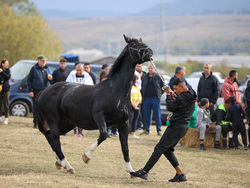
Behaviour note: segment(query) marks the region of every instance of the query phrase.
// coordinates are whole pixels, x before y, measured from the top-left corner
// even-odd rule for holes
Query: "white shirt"
[[[141,90],[141,86],[142,82],[139,72],[135,70],[135,75],[138,76],[138,81],[136,85],[139,89],[140,90]]]
[[[83,73],[84,77],[76,77],[76,70],[72,70],[74,71],[71,71],[66,80],[66,82],[79,83],[79,84],[90,85],[94,85],[93,82],[92,78],[87,72],[83,71]]]

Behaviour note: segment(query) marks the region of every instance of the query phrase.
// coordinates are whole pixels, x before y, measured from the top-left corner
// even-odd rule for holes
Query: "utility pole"
[[[164,58],[164,62],[167,63],[167,37],[166,33],[165,16],[165,5],[164,0],[162,0],[161,5],[160,22],[160,28],[158,42],[158,53],[159,55],[162,51],[163,52]]]

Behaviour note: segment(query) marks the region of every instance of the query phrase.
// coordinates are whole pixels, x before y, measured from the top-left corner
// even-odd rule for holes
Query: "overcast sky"
[[[169,2],[178,1],[176,0],[30,0],[30,1],[35,3],[39,11],[40,10],[50,9],[65,10],[107,10],[120,13],[123,12],[132,13],[136,13],[141,11],[152,7],[153,6],[162,2]]]

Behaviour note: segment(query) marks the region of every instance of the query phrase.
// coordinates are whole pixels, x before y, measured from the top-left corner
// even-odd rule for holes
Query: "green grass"
[[[69,132],[66,136],[62,136],[61,140],[63,151],[67,159],[75,169],[76,174],[72,175],[67,174],[65,170],[58,171],[55,166],[55,157],[49,145],[43,135],[36,129],[31,128],[33,124],[31,118],[9,117],[9,125],[0,124],[0,187],[34,187],[38,188],[43,187],[56,187],[60,188],[65,187],[142,187],[230,187],[250,187],[250,180],[249,176],[250,168],[250,151],[221,150],[209,149],[206,151],[201,151],[197,148],[175,147],[175,153],[183,170],[186,174],[188,178],[188,182],[178,183],[169,183],[168,180],[174,176],[175,171],[163,155],[158,162],[150,172],[148,181],[140,179],[131,179],[125,169],[123,157],[118,137],[114,137],[108,139],[99,146],[88,165],[84,164],[81,157],[91,144],[95,142],[99,135],[99,131],[84,131],[85,139],[73,137],[73,132]],[[147,136],[140,136],[140,140],[133,140],[129,139],[130,156],[132,167],[136,170],[143,167],[147,161],[160,137],[156,135],[156,131],[153,125],[150,130],[154,133]]]

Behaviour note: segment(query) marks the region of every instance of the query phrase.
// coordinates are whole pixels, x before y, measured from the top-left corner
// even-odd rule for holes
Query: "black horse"
[[[99,129],[100,134],[98,140],[89,147],[89,151],[82,156],[85,163],[88,163],[94,151],[107,137],[106,128],[111,126],[118,125],[119,137],[127,171],[133,171],[129,160],[128,139],[129,122],[128,121],[131,107],[130,96],[130,92],[132,85],[132,81],[135,70],[136,63],[143,63],[150,60],[153,54],[152,50],[140,40],[124,36],[125,40],[128,44],[116,60],[108,76],[108,79],[94,86],[82,85],[74,83],[60,82],[49,87],[39,94],[36,101],[36,105],[38,124],[39,129],[45,136],[56,155],[56,166],[59,170],[62,167],[66,168],[68,173],[76,173],[63,154],[61,149],[60,136],[70,131],[76,126],[88,130]]]

